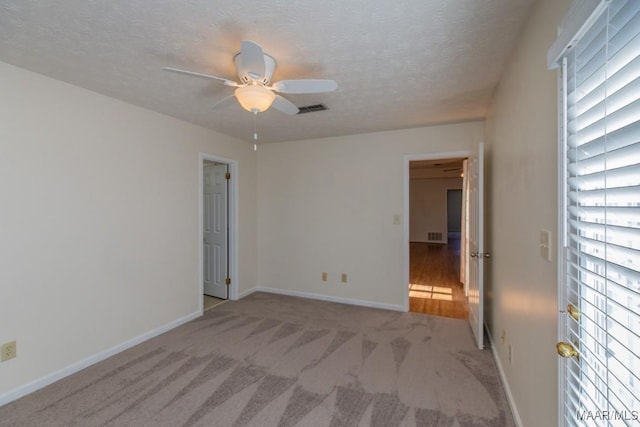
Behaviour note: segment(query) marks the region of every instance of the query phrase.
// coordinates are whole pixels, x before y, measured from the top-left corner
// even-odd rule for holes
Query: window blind
[[[564,54],[563,68],[564,106],[564,247],[564,305],[577,308],[578,316],[567,316],[564,339],[575,347],[579,356],[566,360],[564,370],[564,402],[563,419],[567,426],[611,426],[638,425],[640,421],[640,0],[613,0],[604,2],[605,8]]]

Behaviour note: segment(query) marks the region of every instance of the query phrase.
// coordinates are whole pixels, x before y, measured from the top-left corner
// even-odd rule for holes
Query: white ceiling
[[[339,86],[336,92],[285,96],[298,106],[324,103],[329,110],[290,117],[272,109],[257,116],[259,142],[297,140],[398,129],[483,118],[504,65],[535,0],[240,0],[108,0],[0,0],[0,60],[33,71],[249,141],[253,135],[253,116],[234,103],[224,108],[212,109],[212,105],[233,90],[215,81],[162,71],[163,66],[182,68],[237,80],[232,60],[244,39],[254,40],[279,63],[272,81],[295,78],[323,78],[336,80]]]

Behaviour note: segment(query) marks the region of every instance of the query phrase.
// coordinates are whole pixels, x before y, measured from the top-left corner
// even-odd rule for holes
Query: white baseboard
[[[250,295],[253,293],[257,292],[259,289],[254,287],[250,289],[239,293],[238,299],[241,299]]]
[[[0,406],[4,405],[20,398],[70,375],[141,343],[190,321],[202,315],[201,310],[180,318],[115,346],[59,370],[43,377],[4,393],[0,395]]]
[[[398,305],[388,304],[365,300],[345,298],[319,294],[304,292],[287,290],[267,287],[259,287],[254,289],[251,293],[258,291],[284,295],[293,296],[312,299],[347,304],[372,308],[376,308],[397,311],[406,312],[405,307]]]
[[[491,344],[491,349],[505,392],[515,423],[517,427],[522,427],[523,424],[518,411],[505,374],[499,357],[498,356],[490,330],[485,326],[488,338]]]

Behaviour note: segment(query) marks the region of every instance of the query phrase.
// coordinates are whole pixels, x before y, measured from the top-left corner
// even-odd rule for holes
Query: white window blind
[[[576,307],[578,314],[574,317],[566,314],[564,340],[574,346],[579,355],[565,360],[564,371],[563,421],[568,426],[640,426],[640,0],[613,0],[603,2],[599,15],[564,54],[563,66],[564,108],[564,246],[564,299],[560,305]]]

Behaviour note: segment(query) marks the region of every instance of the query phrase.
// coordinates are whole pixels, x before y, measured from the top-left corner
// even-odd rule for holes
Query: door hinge
[[[230,180],[231,178],[231,174],[230,172],[226,172],[225,174],[225,178],[226,180]]]
[[[225,281],[226,285],[230,285],[231,284],[231,280],[230,277],[227,277]]]

